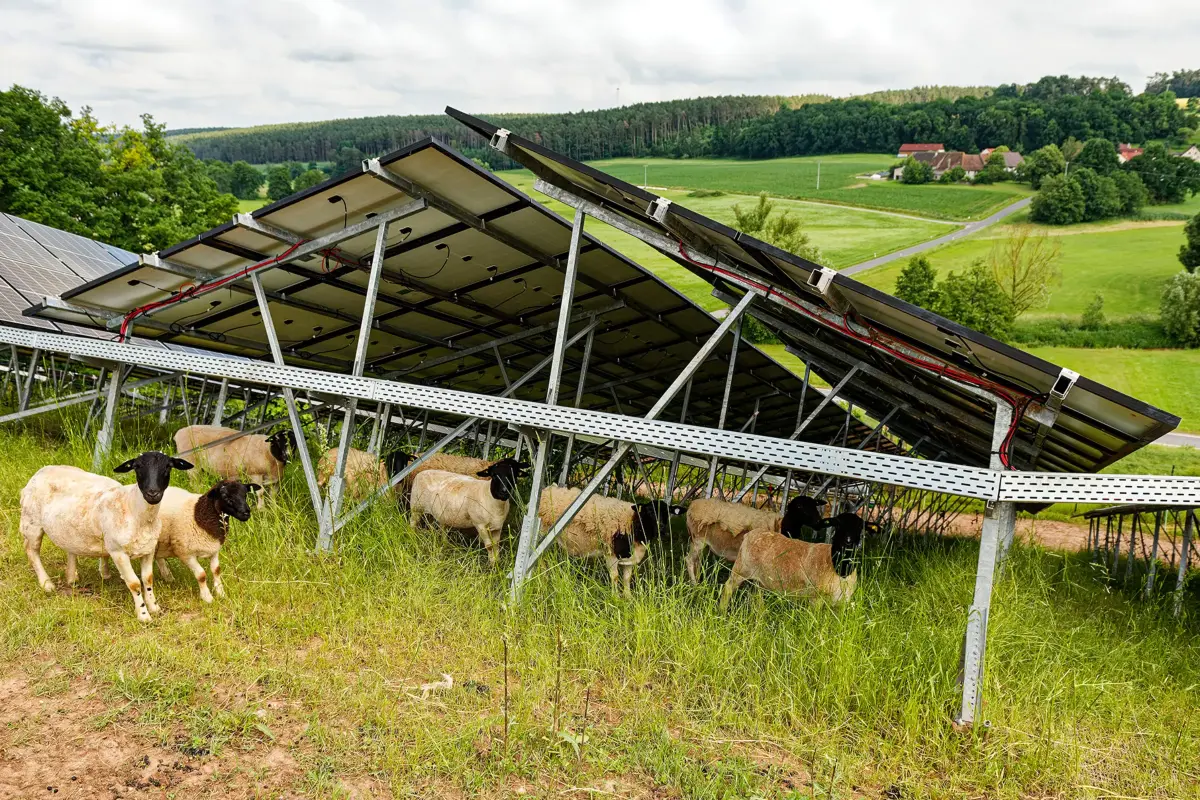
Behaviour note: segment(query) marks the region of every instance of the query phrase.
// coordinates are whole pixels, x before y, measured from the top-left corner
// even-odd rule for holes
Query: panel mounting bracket
[[[508,138],[511,132],[507,129],[503,128],[499,128],[491,137],[489,144],[492,148],[507,155],[508,153]]]
[[[839,313],[844,313],[850,309],[851,305],[837,288],[833,284],[834,277],[838,275],[836,271],[825,267],[818,267],[809,273],[806,286],[811,292],[820,296]]]
[[[658,197],[647,207],[647,213],[654,219],[661,224],[665,226],[668,211],[671,204],[670,200],[662,197]]]

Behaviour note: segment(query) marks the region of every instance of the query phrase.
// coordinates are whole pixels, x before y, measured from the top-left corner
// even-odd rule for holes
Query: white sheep
[[[219,554],[228,532],[227,517],[231,516],[243,522],[248,520],[251,512],[247,500],[248,491],[261,488],[256,485],[223,479],[205,494],[197,494],[175,487],[167,487],[160,505],[161,530],[155,554],[160,577],[168,581],[174,580],[166,561],[168,557],[177,558],[190,568],[197,582],[201,599],[207,603],[213,602],[213,591],[219,596],[224,596]],[[207,558],[212,576],[212,590],[207,586],[206,574],[198,558]]]
[[[625,501],[601,495],[592,495],[557,538],[557,543],[570,556],[576,558],[605,558],[613,591],[618,591],[618,579],[626,595],[630,595],[630,586],[633,569],[645,559],[647,552],[647,542],[669,529],[669,515],[682,513],[682,506],[668,506],[664,501],[653,501],[635,505]],[[539,518],[544,529],[548,530],[580,493],[580,489],[549,485],[542,491],[538,509]]]
[[[353,501],[361,501],[370,496],[381,487],[387,484],[391,475],[400,471],[414,458],[401,451],[394,452],[387,457],[386,461],[361,450],[350,448],[347,453],[344,475],[344,498]],[[331,448],[324,453],[317,464],[318,486],[325,487],[332,476],[336,465],[337,448]]]
[[[740,547],[728,580],[721,591],[720,608],[727,608],[735,591],[743,582],[750,580],[771,591],[793,592],[809,598],[826,598],[836,604],[846,602],[854,593],[857,583],[856,557],[862,544],[863,522],[856,514],[844,513],[830,520],[834,530],[831,544],[815,543],[793,539],[771,530],[753,530],[741,537]]]
[[[169,483],[172,469],[189,470],[194,465],[184,460],[151,450],[114,468],[116,473],[135,472],[136,484],[122,485],[110,478],[94,474],[72,466],[54,465],[44,467],[34,474],[21,492],[20,530],[25,540],[25,551],[41,587],[50,593],[55,587],[40,559],[41,537],[46,536],[67,553],[66,582],[73,586],[77,579],[77,558],[110,556],[132,594],[138,619],[146,622],[159,610],[153,594],[153,561],[161,530],[160,505]],[[132,561],[141,558],[141,579],[133,569]]]
[[[790,500],[783,517],[771,511],[754,508],[745,504],[710,498],[693,501],[687,510],[687,526],[691,543],[685,561],[688,577],[693,583],[697,582],[700,559],[707,548],[726,561],[734,561],[737,557],[743,535],[752,530],[761,529],[781,532],[799,539],[803,527],[819,528],[824,524],[820,517],[819,506],[813,498],[801,495]]]
[[[192,425],[179,429],[174,438],[178,455],[191,457],[203,469],[225,480],[237,480],[243,478],[272,490],[282,478],[284,468],[289,460],[289,448],[296,448],[296,438],[290,430],[281,431],[269,436],[251,434],[207,447],[203,446],[241,433],[234,429],[211,425]],[[258,506],[263,507],[263,496],[259,493]]]
[[[490,563],[497,563],[499,538],[509,511],[509,500],[517,480],[529,466],[510,459],[504,459],[479,472],[477,478],[440,470],[429,470],[419,473],[413,480],[410,513],[411,524],[415,528],[423,514],[427,514],[447,528],[474,528],[487,551]]]

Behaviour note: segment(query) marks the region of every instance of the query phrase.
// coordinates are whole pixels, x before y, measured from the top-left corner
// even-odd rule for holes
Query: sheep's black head
[[[814,498],[803,495],[798,495],[787,504],[783,520],[780,525],[780,532],[784,535],[794,539],[805,539],[805,528],[810,531],[808,538],[812,539],[819,538],[823,540],[823,536],[818,536],[826,526],[826,521],[821,518],[821,504]]]
[[[291,430],[282,430],[266,438],[266,440],[270,445],[270,453],[276,460],[285,465],[288,463],[290,457],[289,451],[296,448],[296,440],[294,434]]]
[[[246,521],[250,518],[251,510],[248,501],[248,492],[261,490],[261,485],[253,483],[244,483],[233,480],[223,480],[217,484],[207,493],[207,497],[211,500],[218,513],[231,516],[240,521]]]
[[[388,455],[385,460],[386,467],[389,475],[394,475],[404,469],[415,457],[403,451],[397,451]]]
[[[505,458],[493,464],[486,469],[477,473],[478,477],[491,478],[490,491],[493,498],[502,501],[509,500],[518,480],[525,475],[530,465],[524,462],[519,462],[511,458]]]
[[[633,537],[635,541],[644,543],[670,533],[670,517],[683,515],[687,510],[682,506],[669,504],[664,500],[652,500],[633,505],[634,514],[633,527]]]
[[[193,464],[180,458],[168,456],[158,451],[148,451],[113,468],[115,473],[134,472],[137,484],[145,501],[151,505],[156,505],[161,501],[166,488],[170,485],[170,476],[172,469],[189,470],[193,468]]]
[[[846,512],[827,520],[834,530],[831,542],[831,556],[834,568],[841,577],[848,577],[856,568],[858,555],[863,542],[864,523],[857,514]]]

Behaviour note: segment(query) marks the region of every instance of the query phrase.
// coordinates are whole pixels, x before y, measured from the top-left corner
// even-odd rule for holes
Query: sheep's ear
[[[479,471],[475,474],[479,477],[487,478],[491,476],[491,468],[489,468]]]
[[[134,469],[135,466],[138,459],[134,458],[127,461],[117,466],[113,470],[114,473],[127,473]]]
[[[170,462],[172,469],[184,470],[188,470],[192,469],[194,465],[192,463],[180,458],[171,458]]]
[[[256,483],[248,483],[244,484],[245,488],[249,491],[260,491],[263,487]]]

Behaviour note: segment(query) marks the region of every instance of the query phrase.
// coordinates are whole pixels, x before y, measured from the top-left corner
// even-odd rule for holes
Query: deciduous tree
[[[258,191],[264,181],[264,176],[260,171],[245,161],[238,161],[232,164],[231,175],[231,188],[234,195],[241,199],[255,199],[258,195]]]
[[[945,317],[982,333],[999,338],[1008,334],[1015,317],[1014,310],[1008,297],[997,283],[987,266],[981,260],[974,263],[962,273],[952,273],[943,280],[940,287],[935,311]]]
[[[1053,289],[1061,284],[1061,243],[1059,237],[1052,237],[1044,233],[1038,233],[1029,225],[1012,226],[1007,236],[996,241],[992,248],[987,261],[992,276],[1007,298],[1015,317],[1046,305]]]
[[[1179,260],[1189,272],[1194,272],[1200,265],[1200,214],[1196,214],[1187,224],[1184,229],[1185,243],[1179,250]]]
[[[292,189],[290,173],[286,166],[277,166],[270,169],[268,173],[268,198],[273,201],[281,199],[292,193]]]
[[[1071,177],[1057,175],[1044,179],[1040,190],[1034,197],[1031,204],[1031,219],[1036,222],[1059,225],[1073,224],[1084,220],[1085,206],[1083,193],[1078,182]]]
[[[1091,138],[1084,144],[1078,156],[1073,162],[1076,167],[1086,167],[1090,168],[1100,175],[1108,176],[1119,168],[1120,163],[1115,146],[1110,140],[1102,138]]]
[[[936,286],[937,273],[925,256],[917,255],[911,258],[901,272],[897,279],[895,296],[914,305],[931,310],[935,307],[938,294]]]

